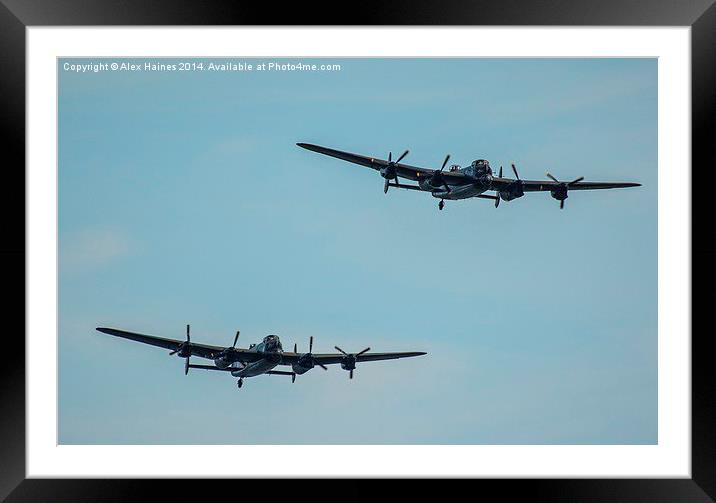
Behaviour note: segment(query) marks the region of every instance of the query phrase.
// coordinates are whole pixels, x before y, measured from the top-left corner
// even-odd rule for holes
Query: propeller
[[[447,184],[442,174],[450,158],[450,153],[445,158],[443,163],[440,169],[434,171],[432,176],[430,180],[430,185],[436,188],[441,187],[441,186],[445,188],[446,192],[450,193],[451,191],[450,187]]]
[[[316,361],[312,354],[313,340],[313,336],[310,336],[309,343],[309,352],[305,354],[300,357],[299,361],[305,363],[301,366],[307,367],[311,367],[317,365],[324,370],[328,370],[326,366]],[[294,347],[294,353],[298,353],[297,349],[297,345],[295,342]]]
[[[345,356],[341,364],[342,368],[349,371],[349,378],[353,380],[353,373],[356,366],[357,357],[369,351],[370,347],[366,348],[358,353],[352,354],[347,353],[337,346],[333,346],[340,352]]]
[[[583,180],[585,177],[580,177],[570,182],[561,182],[555,177],[549,173],[545,175],[560,185],[556,190],[551,191],[552,197],[560,201],[560,209],[564,209],[564,202],[568,195],[567,195],[569,187]]]
[[[408,155],[409,151],[410,150],[406,150],[393,164],[392,159],[392,152],[389,152],[389,164],[393,165],[394,166],[399,163],[400,163],[400,161]]]
[[[384,193],[387,193],[389,186],[389,181],[395,178],[397,183],[397,176],[396,165],[404,158],[409,154],[409,150],[407,150],[395,161],[392,160],[392,152],[389,152],[388,161],[387,165],[381,169],[381,176],[383,176],[385,180],[384,185]]]
[[[494,205],[496,209],[499,206],[501,198],[500,196],[500,192],[498,191],[496,191],[496,197]],[[498,176],[500,178],[502,178],[503,174],[503,168],[504,167],[500,166]]]
[[[187,325],[187,327],[186,336],[187,340],[174,350],[168,354],[173,355],[181,351],[185,346],[190,344],[190,325]]]
[[[219,352],[215,353],[211,356],[214,360],[217,367],[224,369],[230,367],[234,362],[240,361],[237,356],[240,352],[236,348],[240,334],[240,330],[237,330],[231,346],[226,347]],[[268,355],[273,356],[273,352]],[[251,347],[255,346],[255,344],[250,346]]]
[[[185,375],[187,375],[189,370],[189,361],[191,354],[190,331],[190,326],[191,325],[187,324],[186,329],[186,341],[179,346],[174,350],[169,353],[172,355],[179,353],[180,356],[185,357]]]
[[[312,335],[309,340],[309,354],[313,355],[312,354],[313,338],[313,336]],[[314,363],[319,366],[324,370],[328,370],[326,366],[314,360]]]
[[[515,198],[520,197],[524,194],[523,183],[516,168],[514,163],[511,163],[511,167],[516,179],[516,180],[508,184],[507,187],[503,187],[503,192],[497,191],[495,202],[496,209],[505,194],[504,199],[508,201],[512,200]],[[500,165],[499,174],[499,178],[502,178],[503,174],[503,167]]]
[[[511,166],[517,180],[520,181],[522,181],[521,180],[518,173],[514,163],[512,163]]]
[[[450,158],[450,154],[447,154],[445,159],[441,167],[440,172],[442,172],[446,166]]]

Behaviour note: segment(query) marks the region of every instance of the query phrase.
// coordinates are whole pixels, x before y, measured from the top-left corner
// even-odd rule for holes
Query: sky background
[[[59,62],[59,442],[66,444],[646,444],[657,443],[657,63],[655,59],[329,59],[342,67],[337,72],[67,72]],[[383,195],[383,181],[375,171],[295,147],[295,142],[309,142],[380,158],[409,149],[408,164],[438,168],[447,152],[461,166],[483,157],[495,168],[515,162],[523,179],[543,179],[546,170],[567,181],[584,175],[587,181],[637,181],[642,188],[571,193],[563,212],[548,193],[534,193],[496,208],[487,200],[448,201],[442,213],[429,193],[393,190]],[[183,340],[186,323],[192,324],[192,341],[229,346],[238,328],[242,348],[270,333],[279,334],[285,349],[307,350],[311,334],[316,352],[330,352],[335,344],[348,351],[428,351],[427,357],[359,364],[353,382],[339,366],[312,370],[295,381],[275,375],[248,379],[240,392],[229,374],[196,370],[184,377],[182,360],[167,351],[98,333],[94,327],[108,326]]]

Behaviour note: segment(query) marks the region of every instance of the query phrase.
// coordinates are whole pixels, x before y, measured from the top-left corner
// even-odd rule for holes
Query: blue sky
[[[648,444],[657,442],[657,62],[653,59],[344,59],[339,72],[107,72],[78,74],[59,70],[59,441],[64,444],[328,444]],[[410,148],[407,163],[436,168],[448,152],[459,165],[484,157],[495,167],[515,162],[523,178],[540,179],[547,170],[565,181],[584,175],[588,181],[638,181],[642,188],[571,193],[563,212],[548,193],[530,194],[496,208],[486,200],[449,201],[441,213],[429,194],[393,190],[384,196],[381,178],[373,171],[295,147],[299,140],[383,158]],[[182,339],[186,322],[192,324],[192,341],[228,345],[239,328],[243,347],[272,332],[280,336],[285,348],[305,349],[312,334],[317,352],[329,352],[335,344],[347,350],[428,351],[427,357],[359,365],[353,382],[337,365],[291,379],[267,376],[247,380],[241,392],[228,374],[198,371],[183,376],[183,361],[162,350],[99,334],[94,327],[109,326]]]

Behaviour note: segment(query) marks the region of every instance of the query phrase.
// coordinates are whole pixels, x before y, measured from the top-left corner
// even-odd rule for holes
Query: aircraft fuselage
[[[482,180],[476,179],[473,183],[462,185],[448,185],[450,191],[443,189],[426,188],[423,190],[429,190],[434,198],[442,199],[457,200],[471,198],[481,194],[490,189],[489,180]]]
[[[240,364],[236,366],[237,370],[232,371],[231,375],[235,377],[254,377],[265,373],[275,368],[281,359],[273,359],[269,357],[272,356],[267,354],[268,358],[251,363],[241,368]]]
[[[237,369],[231,371],[231,375],[235,377],[254,377],[265,373],[273,369],[281,363],[281,354],[283,350],[278,336],[274,335],[269,335],[260,343],[250,348],[250,351],[263,354],[264,358],[260,360],[246,364],[239,362],[234,362],[231,367]]]
[[[460,168],[457,166],[452,167],[450,172],[459,172],[467,177],[464,183],[458,184],[447,184],[447,189],[440,179],[443,177],[437,177],[437,182],[435,177],[421,177],[418,181],[418,185],[422,190],[431,192],[432,196],[439,199],[457,200],[475,197],[487,191],[492,189],[492,171],[488,161],[484,160],[476,160],[469,166],[465,168]]]

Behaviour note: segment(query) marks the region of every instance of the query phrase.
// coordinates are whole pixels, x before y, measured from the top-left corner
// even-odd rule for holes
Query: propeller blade
[[[410,150],[406,150],[395,162],[396,164],[400,162],[404,157],[408,155],[409,151]]]
[[[295,383],[296,377],[296,373],[292,373],[292,383]]]
[[[240,331],[237,330],[234,341],[233,340],[232,348],[235,348],[236,345],[240,334]]]
[[[389,152],[388,162],[391,163],[392,161],[392,152]]]
[[[310,336],[309,343],[309,353],[312,353],[313,340],[313,336]]]
[[[561,200],[560,203],[560,209],[563,209],[564,207],[564,200]]]
[[[495,203],[495,208],[497,208],[499,206],[501,198],[500,197],[499,193],[498,191],[496,196]]]
[[[316,362],[316,365],[320,366],[323,370],[328,370],[328,368],[324,365],[320,363]]]
[[[340,348],[338,346],[334,346],[334,348],[343,354],[347,356],[348,356],[348,354]]]
[[[515,175],[517,180],[520,180],[518,173],[514,164],[511,164],[512,169]]]
[[[187,340],[186,343],[190,343],[190,326],[188,323],[186,326],[186,336]],[[176,349],[170,352],[169,355],[173,355],[179,352],[182,348],[183,344]]]
[[[349,374],[349,378],[352,379],[353,379],[353,372],[355,371],[351,370],[350,370]]]
[[[297,345],[298,344],[294,343],[294,353],[297,353]]]
[[[384,194],[388,192],[389,186],[389,180],[390,179],[386,178],[384,184]]]
[[[189,370],[190,358],[191,357],[187,357],[185,360],[185,375],[188,375]]]
[[[568,183],[570,186],[579,182],[585,179],[584,178],[583,176],[582,176]]]
[[[549,173],[545,173],[547,174],[545,175],[554,181],[558,183],[560,183],[559,180],[557,180],[554,176]]]
[[[441,171],[443,171],[450,158],[450,154],[448,154],[445,159],[440,170]]]
[[[355,355],[358,356],[359,356],[369,351],[370,351],[370,347],[369,347],[367,348],[366,348],[360,352]]]
[[[504,167],[500,166],[499,173],[498,177],[501,178],[502,178],[503,172],[503,168]]]

